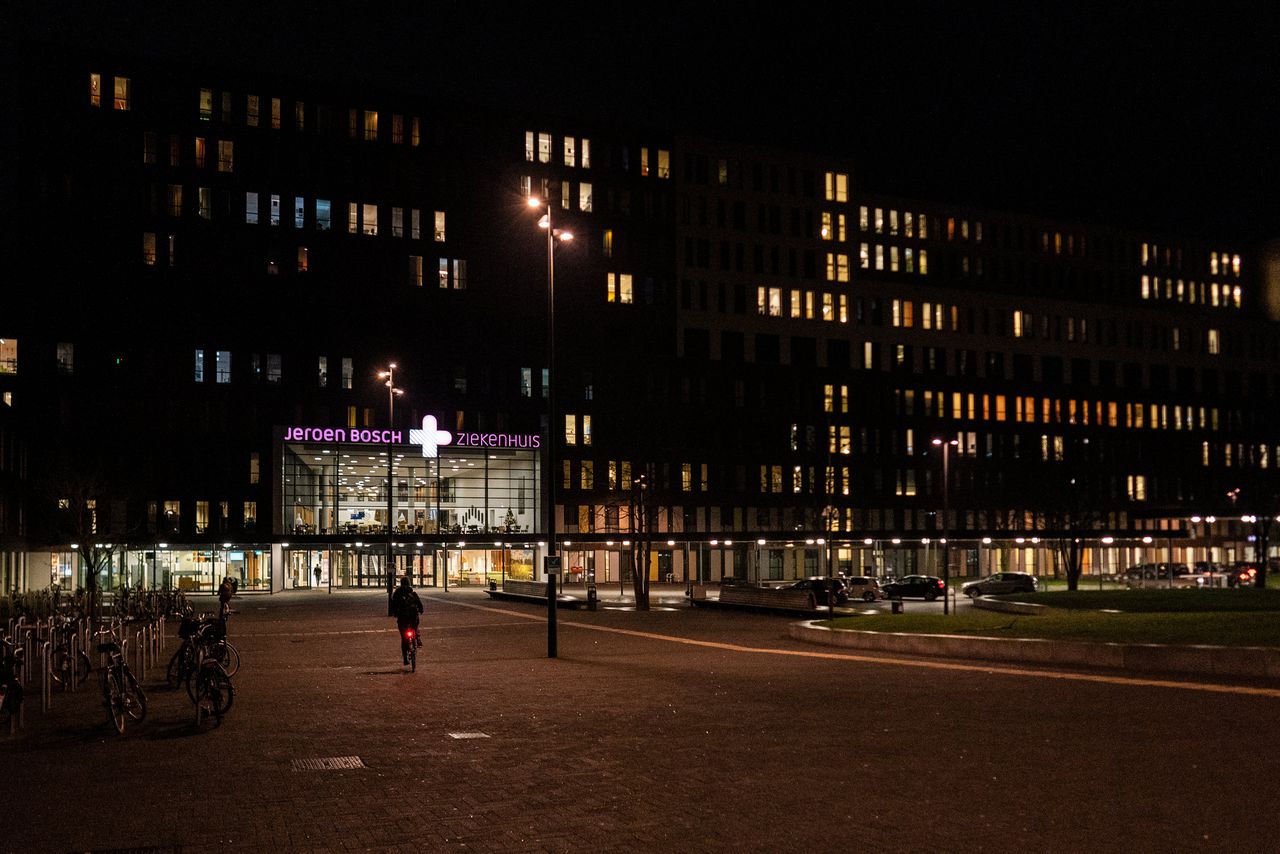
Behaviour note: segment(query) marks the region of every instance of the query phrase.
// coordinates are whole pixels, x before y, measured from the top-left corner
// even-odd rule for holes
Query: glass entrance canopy
[[[537,533],[540,523],[539,454],[538,450],[491,447],[440,447],[438,457],[423,457],[421,445],[302,442],[284,442],[282,446],[281,499],[276,534],[361,536],[388,532],[388,463],[392,463],[391,480],[393,494],[392,533],[415,534]]]

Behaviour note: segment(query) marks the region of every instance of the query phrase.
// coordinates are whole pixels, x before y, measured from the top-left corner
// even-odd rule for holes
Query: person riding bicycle
[[[418,636],[419,616],[424,610],[421,601],[416,593],[412,588],[410,579],[407,575],[401,577],[399,586],[394,593],[391,601],[392,611],[397,621],[397,625],[401,638],[402,656],[404,663],[408,665],[408,658],[409,642],[405,635],[405,629],[410,627],[414,629],[416,646],[421,647],[421,640]]]

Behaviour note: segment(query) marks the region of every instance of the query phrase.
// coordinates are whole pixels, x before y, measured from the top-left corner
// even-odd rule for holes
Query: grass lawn
[[[1202,644],[1234,646],[1280,646],[1280,610],[1255,611],[1112,613],[1072,610],[1051,612],[1045,615],[1023,616],[967,609],[959,614],[946,616],[939,614],[886,614],[840,618],[829,624],[836,628],[891,632],[973,635],[991,637],[1021,637],[1127,643]],[[1195,594],[1207,591],[1175,591]]]
[[[1127,613],[1280,612],[1280,589],[1168,589],[1146,588],[1142,589],[1095,590],[1083,589],[1072,592],[1043,592],[1016,594],[1001,598],[1044,605],[1057,609],[1080,610],[1119,610]]]

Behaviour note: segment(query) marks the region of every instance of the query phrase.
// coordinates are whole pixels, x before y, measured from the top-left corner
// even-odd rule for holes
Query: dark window
[[[807,337],[791,337],[791,365],[810,367],[816,365],[816,339]]]
[[[755,340],[755,361],[759,363],[778,364],[780,360],[780,336],[767,334],[757,334]]]
[[[744,334],[739,332],[726,331],[721,333],[721,357],[724,362],[742,362],[744,358]]]
[[[710,350],[709,331],[704,329],[688,328],[685,330],[684,353],[685,359],[696,360],[708,360],[710,356]]]
[[[849,340],[829,340],[827,343],[827,363],[829,367],[836,368],[846,368],[850,366],[850,355],[851,349]]]

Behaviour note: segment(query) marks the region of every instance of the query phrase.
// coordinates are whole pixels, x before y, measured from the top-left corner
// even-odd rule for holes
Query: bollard
[[[47,713],[51,710],[52,694],[51,686],[52,680],[52,645],[51,641],[45,641],[41,647],[41,690],[42,712]]]
[[[587,586],[587,602],[588,610],[593,611],[597,611],[598,599],[596,584],[592,583]]]
[[[891,610],[893,614],[900,614],[904,613],[903,603],[901,599],[896,599],[896,598],[891,601]]]

